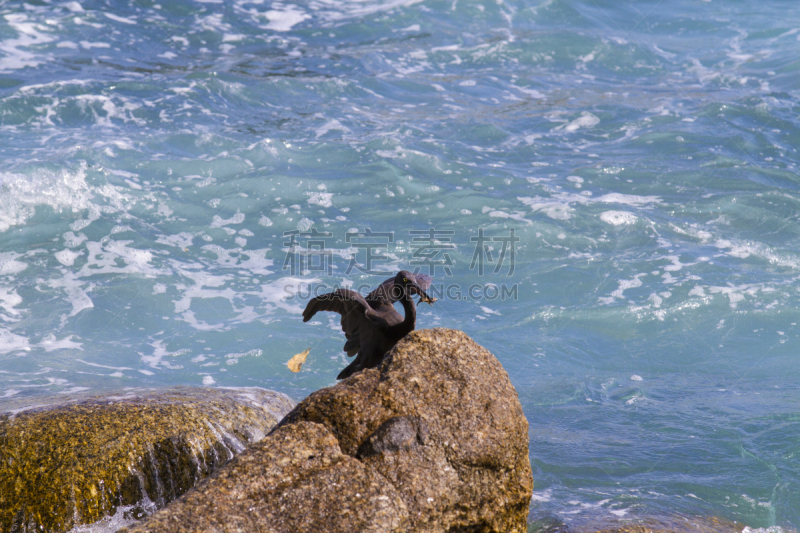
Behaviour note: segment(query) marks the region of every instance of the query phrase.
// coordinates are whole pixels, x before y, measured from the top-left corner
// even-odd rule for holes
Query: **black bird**
[[[421,302],[432,304],[435,300],[425,293],[431,282],[431,277],[424,274],[414,275],[407,271],[401,271],[393,278],[388,279],[364,298],[358,292],[347,289],[340,289],[311,299],[303,312],[303,321],[308,322],[318,311],[334,311],[342,314],[341,325],[347,339],[343,349],[350,356],[357,355],[354,361],[340,372],[336,379],[343,379],[360,370],[378,366],[387,352],[400,340],[415,329],[416,308],[411,296],[418,293]],[[405,313],[404,318],[396,311],[393,304],[398,301],[402,303]]]

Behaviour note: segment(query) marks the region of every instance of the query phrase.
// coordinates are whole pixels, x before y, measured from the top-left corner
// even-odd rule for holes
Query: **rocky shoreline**
[[[380,368],[364,370],[331,387],[321,389],[296,405],[284,395],[261,389],[181,389],[124,397],[109,397],[0,415],[0,532],[66,531],[175,532],[237,531],[260,532],[421,532],[572,533],[568,525],[555,519],[527,523],[533,485],[528,447],[528,425],[517,395],[504,369],[494,356],[460,331],[440,328],[412,332],[389,353]],[[744,526],[719,519],[682,519],[632,522],[603,529],[601,533],[675,533],[695,530],[704,533],[740,533]]]
[[[163,531],[189,532],[228,530],[232,531],[271,532],[326,531],[331,532],[386,531],[409,532],[476,531],[518,533],[527,531],[526,521],[533,483],[528,454],[528,425],[511,381],[495,357],[460,331],[444,329],[413,331],[392,350],[380,367],[360,372],[334,386],[317,391],[296,406],[264,440],[254,445],[185,497],[128,529],[132,533]]]

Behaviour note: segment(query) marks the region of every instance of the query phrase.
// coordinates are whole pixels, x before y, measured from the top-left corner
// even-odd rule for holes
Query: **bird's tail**
[[[337,379],[341,380],[346,378],[358,371],[361,370],[360,365],[358,365],[358,359],[356,359],[346,367],[338,374]]]

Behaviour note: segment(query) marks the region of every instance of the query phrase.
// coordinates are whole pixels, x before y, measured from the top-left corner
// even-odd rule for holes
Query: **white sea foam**
[[[217,256],[216,263],[221,266],[226,267],[236,267],[239,261],[238,257],[234,257],[234,254],[238,256],[239,249],[235,249],[229,250],[215,244],[202,246],[202,249],[207,250]]]
[[[59,391],[57,394],[64,395],[70,395],[82,392],[90,389],[88,388],[90,387],[74,386],[67,389]]]
[[[237,225],[243,223],[245,219],[245,213],[237,213],[228,219],[222,219],[219,215],[214,215],[211,223],[209,227],[221,227],[232,224]]]
[[[15,38],[0,40],[0,73],[8,73],[12,71],[28,67],[36,67],[48,61],[53,57],[49,54],[38,54],[31,50],[39,49],[46,43],[52,42],[55,38],[48,33],[45,25],[29,20],[27,15],[23,13],[6,13],[4,17],[7,25],[18,34]]]
[[[73,306],[69,316],[74,316],[83,310],[93,308],[94,305],[87,293],[91,291],[95,285],[78,279],[78,275],[70,271],[65,271],[62,278],[52,278],[47,281],[47,285],[52,288],[63,290],[69,302]]]
[[[59,350],[82,350],[83,343],[75,342],[71,339],[75,336],[71,335],[59,340],[52,334],[47,334],[36,346],[43,348],[47,352]]]
[[[172,260],[171,264],[176,274],[193,281],[193,285],[176,284],[175,288],[181,292],[181,297],[174,301],[175,313],[179,315],[179,319],[188,323],[195,329],[207,331],[222,331],[232,327],[222,322],[210,324],[197,318],[191,308],[193,299],[223,298],[229,302],[235,316],[228,318],[229,324],[246,323],[261,317],[252,306],[242,304],[240,300],[245,295],[260,295],[260,293],[251,291],[239,292],[226,286],[233,277],[226,275],[221,276],[210,274],[199,265],[188,265]],[[267,275],[273,273],[267,267],[272,266],[272,260],[265,257],[269,249],[247,250],[236,249],[228,250],[217,245],[207,245],[203,247],[217,256],[216,264],[222,267],[236,269],[236,271],[247,270],[256,275]]]
[[[515,89],[524,94],[533,98],[542,99],[546,97],[544,94],[534,89],[528,88],[526,87],[514,86]]]
[[[10,287],[4,287],[0,286],[0,307],[5,313],[0,314],[0,318],[7,322],[17,322],[20,318],[20,310],[14,309],[23,302],[22,297],[17,293],[16,288]]]
[[[308,286],[323,281],[318,278],[299,278],[290,276],[278,279],[266,284],[262,284],[259,292],[255,293],[262,301],[268,304],[270,309],[274,309],[279,308],[294,314],[300,314],[304,306],[295,295],[299,292],[307,293],[309,290]]]
[[[601,213],[600,218],[603,222],[613,225],[628,225],[635,224],[637,220],[637,217],[631,213],[620,211],[608,211]]]
[[[736,309],[739,303],[745,300],[746,296],[756,297],[759,292],[774,292],[775,289],[759,284],[748,284],[736,285],[730,284],[726,287],[716,286],[707,287],[710,294],[722,294],[728,297],[730,308]]]
[[[224,355],[225,358],[230,359],[238,359],[242,357],[260,357],[264,352],[260,349],[254,349],[244,353],[231,353]]]
[[[183,349],[172,352],[168,351],[162,340],[156,340],[148,344],[153,348],[152,354],[147,354],[140,352],[141,361],[152,368],[157,368],[161,367],[169,369],[180,369],[184,367],[180,365],[174,365],[164,359],[167,357],[178,357],[186,354],[190,351],[187,349]]]
[[[132,25],[136,25],[138,23],[135,19],[123,17],[106,11],[103,14],[108,18],[112,20],[126,24]]]
[[[24,224],[34,213],[35,206],[46,205],[58,212],[65,210],[77,211],[89,208],[94,193],[86,182],[85,166],[81,166],[77,171],[71,172],[65,169],[55,172],[44,169],[39,169],[27,174],[6,173],[0,172],[0,232],[4,232],[13,226]]]
[[[299,221],[298,222],[296,227],[302,232],[307,232],[314,225],[313,221],[309,219],[304,217]]]
[[[333,193],[319,192],[314,192],[306,191],[305,194],[309,197],[307,202],[312,205],[318,205],[322,207],[332,207],[332,199]]]
[[[188,323],[197,330],[224,330],[222,323],[212,325],[202,321],[197,320],[190,308],[193,298],[224,298],[232,302],[236,292],[230,288],[217,290],[214,288],[223,286],[228,280],[229,276],[216,276],[202,270],[197,271],[188,269],[178,263],[173,261],[176,273],[195,282],[191,287],[181,284],[174,285],[178,290],[182,291],[182,297],[174,302],[175,314],[180,315],[180,319]]]
[[[75,252],[68,248],[54,254],[55,258],[64,266],[72,266],[77,258],[83,255],[83,251]]]
[[[135,248],[128,246],[134,241],[128,240],[118,240],[108,239],[103,242],[87,241],[85,246],[88,253],[87,262],[78,273],[78,277],[89,277],[104,274],[140,274],[150,276],[169,273],[165,269],[156,267],[150,264],[154,257],[152,252]],[[118,266],[121,259],[125,266]]]
[[[531,498],[533,500],[531,501],[544,502],[542,503],[551,501],[552,497],[552,487],[543,491],[534,491]]]
[[[578,194],[570,192],[557,192],[548,197],[517,197],[517,200],[528,206],[534,211],[541,211],[549,217],[558,220],[569,220],[575,212],[573,205],[586,205],[594,203],[619,204],[637,207],[645,207],[662,202],[660,196],[644,196],[619,193],[610,193],[597,197],[592,197],[586,194]],[[612,213],[625,213],[620,211],[609,211],[606,219],[600,218],[605,222],[612,224],[626,224],[635,222],[628,218],[636,216],[628,212],[629,217],[623,216],[616,216]]]
[[[692,266],[698,263],[695,262],[691,263],[682,263],[678,256],[671,255],[663,258],[670,260],[671,264],[662,267],[664,271],[671,272],[680,271],[683,267]]]
[[[703,243],[708,242],[712,238],[712,234],[709,232],[700,228],[695,224],[688,225],[686,228],[682,228],[675,224],[670,223],[670,228],[674,231],[682,235],[685,235],[693,238],[698,239]]]
[[[17,274],[23,271],[28,267],[27,263],[16,260],[22,255],[12,252],[0,252],[0,276],[4,276]]]
[[[110,43],[102,42],[94,42],[83,40],[79,42],[81,47],[85,49],[102,48],[111,48]]]
[[[554,198],[530,197],[519,197],[516,198],[535,211],[540,211],[550,218],[557,220],[567,220],[571,218],[573,211],[568,202],[564,202]]]
[[[335,130],[341,131],[343,133],[351,133],[352,130],[341,124],[339,120],[335,119],[331,119],[323,125],[316,129],[315,133],[317,138],[321,137],[330,131]]]
[[[74,232],[70,231],[63,234],[62,236],[65,242],[63,243],[69,248],[74,248],[81,245],[87,239],[86,234],[80,233],[76,236]]]
[[[116,370],[134,370],[129,367],[122,367],[103,365],[86,361],[82,359],[78,358],[77,361],[90,366],[100,368]]]
[[[705,298],[706,296],[706,291],[699,285],[695,285],[689,292],[689,296],[697,296],[701,298]],[[724,319],[723,322],[724,324]]]
[[[268,275],[274,273],[267,268],[273,265],[273,260],[266,258],[266,254],[270,251],[269,247],[264,249],[250,250],[244,250],[240,251],[240,258],[237,267],[248,271],[254,274],[261,275]],[[241,256],[247,256],[246,260],[242,260]]]
[[[623,294],[625,290],[641,287],[643,283],[640,278],[646,275],[646,273],[640,273],[635,275],[632,279],[628,280],[621,280],[618,282],[619,284],[617,289],[611,293],[611,297],[616,298],[622,298],[625,296]]]
[[[321,10],[317,12],[326,22],[334,22],[346,19],[361,19],[373,14],[392,10],[397,8],[410,6],[420,2],[423,0],[380,0],[372,2],[363,2],[356,0],[315,0],[310,3],[312,9],[317,8]]]
[[[156,238],[156,242],[179,248],[180,249],[185,249],[192,245],[193,240],[195,236],[191,233],[187,232],[180,232],[180,233],[169,235],[161,235]]]
[[[499,210],[493,210],[488,212],[488,215],[493,218],[499,218],[515,220],[528,224],[532,224],[532,222],[524,217],[522,212],[517,211],[511,212],[511,213]]]
[[[775,265],[795,269],[800,269],[800,257],[793,254],[777,252],[769,246],[760,242],[719,239],[713,245],[719,249],[726,250],[727,255],[741,259],[749,258],[751,255]]]
[[[133,123],[140,126],[146,125],[145,120],[136,116],[133,112],[141,108],[141,104],[135,103],[125,97],[118,95],[112,97],[101,94],[79,94],[74,97],[74,102],[84,110],[92,114],[95,122],[98,126],[110,128],[116,127],[112,119],[116,119],[126,123]],[[81,46],[92,48],[102,47],[108,47],[107,43],[88,43],[81,40]]]
[[[274,8],[262,14],[269,21],[266,25],[262,25],[263,29],[271,30],[281,32],[289,31],[294,26],[311,17],[308,14],[296,5],[291,5],[285,6],[278,2],[271,4]]]
[[[27,338],[16,334],[5,328],[0,327],[0,354],[3,354],[23,351],[28,353],[31,349]]]
[[[598,197],[592,200],[587,201],[587,203],[591,202],[614,203],[632,206],[642,206],[661,203],[661,198],[657,196],[646,196],[616,193],[610,193]]]
[[[574,132],[581,128],[590,128],[595,126],[600,123],[600,119],[598,117],[587,111],[582,111],[581,116],[566,124],[556,127],[554,131],[562,130],[569,132]]]
[[[110,516],[106,516],[91,524],[84,524],[76,526],[67,533],[113,533],[129,525],[136,523],[136,519],[132,518],[134,505],[118,506],[114,515]],[[155,512],[156,506],[151,501],[150,509],[147,509],[149,513]]]

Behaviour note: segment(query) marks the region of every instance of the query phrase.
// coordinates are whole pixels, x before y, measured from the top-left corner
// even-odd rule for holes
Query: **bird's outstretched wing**
[[[310,300],[303,312],[303,321],[308,322],[318,311],[330,311],[339,313],[342,317],[341,325],[347,339],[344,349],[350,357],[354,355],[360,350],[360,331],[363,326],[369,327],[373,324],[384,325],[386,320],[377,315],[367,302],[358,292],[347,289],[337,289],[336,291],[316,297]]]
[[[354,312],[362,314],[370,307],[365,300],[358,292],[347,289],[337,289],[336,291],[318,296],[310,300],[303,312],[303,321],[308,322],[318,311],[330,311],[337,312],[344,317]]]

